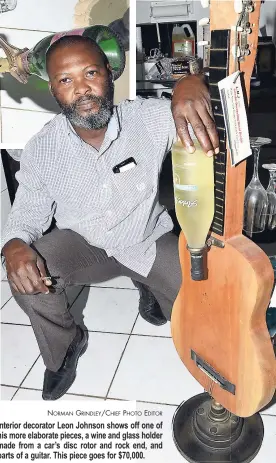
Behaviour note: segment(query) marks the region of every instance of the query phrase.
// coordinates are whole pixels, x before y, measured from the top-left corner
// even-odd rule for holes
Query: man
[[[113,86],[112,71],[105,56],[94,42],[89,39],[77,36],[60,38],[47,52],[47,71],[49,75],[50,90],[62,109],[62,113],[49,122],[27,145],[22,156],[16,197],[4,231],[2,253],[5,258],[7,273],[15,299],[29,317],[46,367],[42,397],[46,400],[55,400],[65,394],[75,379],[78,360],[87,348],[87,333],[77,326],[68,310],[64,289],[69,285],[80,285],[99,282],[120,275],[128,276],[150,290],[156,298],[168,320],[172,306],[180,287],[181,277],[178,255],[178,239],[171,233],[172,221],[158,201],[158,179],[164,157],[176,138],[175,124],[182,140],[193,153],[194,147],[186,126],[189,120],[204,150],[210,155],[218,151],[218,139],[213,122],[207,90],[199,77],[192,77],[178,83],[174,91],[172,106],[173,118],[169,102],[155,99],[126,101],[113,108]],[[54,216],[58,228],[43,236]]]

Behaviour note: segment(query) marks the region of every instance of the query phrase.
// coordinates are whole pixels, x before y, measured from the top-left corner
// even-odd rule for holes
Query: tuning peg
[[[246,43],[244,51],[244,55],[247,56],[251,54],[251,52],[249,48],[250,47],[248,43],[247,45]]]
[[[203,46],[210,45],[210,42],[208,41],[201,41],[197,42],[198,47],[199,46]]]
[[[254,10],[254,5],[252,1],[251,3],[249,3],[246,7],[246,9],[248,13],[252,13]]]
[[[210,4],[210,0],[201,0],[201,4],[203,8],[208,8]]]
[[[241,32],[243,31],[243,27],[239,26],[231,26],[231,30]]]
[[[251,34],[252,32],[251,23],[249,22],[248,21],[245,25],[245,30],[247,34]]]
[[[206,18],[208,17],[200,19],[198,23],[199,23],[199,26],[205,26],[209,24],[210,22],[210,18]]]
[[[236,13],[240,14],[242,12],[243,8],[243,1],[241,0],[234,0],[234,8]]]
[[[233,45],[232,48],[232,54],[234,58],[234,59],[239,58],[240,58],[241,54],[240,47]]]

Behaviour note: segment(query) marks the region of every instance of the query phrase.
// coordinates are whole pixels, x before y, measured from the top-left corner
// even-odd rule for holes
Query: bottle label
[[[188,40],[190,39],[183,39],[182,41],[176,42],[173,43],[174,47],[174,53],[180,53],[187,56],[193,56],[194,54],[194,39]]]
[[[198,203],[198,201],[197,199],[192,201],[188,200],[184,200],[178,197],[175,197],[177,204],[184,206],[182,207],[186,207],[190,208],[193,207],[197,207]]]
[[[184,162],[181,164],[176,164],[174,163],[173,167],[174,169],[179,168],[183,170],[186,170],[186,167],[196,166],[196,163],[194,162]],[[189,130],[190,132],[190,129]]]
[[[228,140],[228,145],[230,150],[230,154],[232,167],[239,163],[252,154],[250,142],[247,115],[243,90],[239,71],[234,73],[218,82],[225,124]]]
[[[198,185],[183,185],[176,183],[174,185],[175,189],[182,191],[196,191],[198,189],[197,186]]]

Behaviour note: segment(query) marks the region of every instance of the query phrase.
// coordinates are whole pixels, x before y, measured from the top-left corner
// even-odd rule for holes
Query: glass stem
[[[253,147],[252,150],[253,150],[254,158],[254,167],[253,178],[254,180],[258,180],[259,179],[258,172],[258,168],[259,160],[260,148],[262,147]]]
[[[270,176],[269,183],[267,189],[267,191],[274,192],[274,179],[273,172],[269,171]]]

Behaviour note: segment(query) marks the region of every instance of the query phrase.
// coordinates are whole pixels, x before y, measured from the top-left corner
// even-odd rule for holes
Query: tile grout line
[[[9,110],[22,111],[22,112],[25,111],[33,113],[37,113],[50,114],[55,116],[59,113],[51,111],[46,111],[35,109],[31,109],[14,107],[10,107],[2,106],[1,109]]]
[[[128,401],[130,400],[120,398],[112,397],[99,396],[95,396],[87,394],[84,394],[72,393],[69,392],[64,395],[68,395],[78,397],[86,397],[99,399],[108,400],[124,401]],[[1,386],[9,388],[17,388],[17,391],[15,392],[13,397],[20,391],[18,390],[23,390],[40,392],[43,390],[41,389],[34,388],[28,387],[23,387],[5,384],[1,384]],[[156,402],[152,401],[140,400],[139,399],[135,401],[138,403],[142,403],[154,405],[169,406],[179,406],[179,404],[175,404],[162,402]],[[264,416],[276,417],[276,413],[274,414],[260,412],[261,415]]]
[[[29,374],[31,371],[33,367],[34,367],[38,360],[41,355],[40,353],[37,358],[32,365],[23,379],[17,388],[17,389],[10,400],[14,400],[13,399],[19,390],[21,386],[26,379]]]
[[[66,395],[74,396],[79,397],[85,397],[101,399],[105,399],[105,397],[103,396],[91,396],[87,394],[75,393],[71,393],[67,392],[63,397]],[[13,398],[19,391],[23,390],[24,391],[31,391],[42,392],[42,389],[35,388],[29,387],[18,387],[18,389],[14,395]],[[17,387],[3,384],[0,386],[9,387]]]
[[[121,288],[109,286],[105,286],[89,285],[85,285],[85,287],[95,288],[106,289],[112,289],[125,290],[134,291],[138,291],[138,289],[134,288]]]
[[[132,333],[133,330],[139,316],[139,313],[138,313],[135,320],[133,324],[133,326],[129,335],[125,346],[121,355],[115,371],[112,379],[108,388],[105,398],[107,399],[108,397],[108,395],[113,383],[119,367],[121,363],[122,359],[126,349],[131,337]]]
[[[110,334],[129,335],[127,336],[145,337],[161,339],[171,339],[171,337],[169,336],[161,336],[145,334],[133,333],[128,333],[112,332],[100,331],[90,330],[86,330],[89,332],[93,333]],[[139,315],[138,313],[138,315],[137,318]]]
[[[140,401],[139,399],[135,401],[138,403],[144,404],[142,403],[148,404],[155,405],[168,406],[172,406],[177,407],[180,405],[178,404],[173,404],[157,402],[141,400]],[[126,399],[125,399],[110,397],[109,397],[105,400],[109,400],[126,401],[130,401]]]
[[[105,334],[120,335],[130,336],[141,337],[145,337],[161,339],[171,339],[171,337],[169,336],[154,335],[148,334],[128,332],[113,332],[109,331],[93,330],[85,329],[86,332],[93,333]],[[31,327],[31,324],[16,323],[8,322],[1,322],[1,325],[21,326],[26,327]],[[137,318],[139,316],[140,315],[138,314]],[[136,322],[137,319],[134,321]]]
[[[0,29],[0,33],[1,31],[1,29],[8,30],[13,30],[22,31],[26,32],[24,31],[30,32],[28,31],[33,32],[40,32],[45,33],[54,34],[57,32],[51,31],[38,30],[28,29],[21,28],[5,27],[1,26]]]
[[[75,303],[76,301],[83,291],[85,286],[83,286],[80,290],[75,298],[71,304],[69,304],[69,306],[68,310],[70,311],[70,310]],[[67,301],[68,299],[68,294],[67,296]]]
[[[1,322],[1,325],[17,326],[27,327],[31,327],[33,325],[29,324],[19,323],[5,322]]]
[[[86,394],[71,393],[67,393],[63,396],[68,395],[73,396],[77,398],[80,397],[85,397],[89,398],[102,399],[108,401],[114,401],[126,402],[130,401],[125,399],[112,397],[98,396],[94,396]],[[176,407],[180,404],[173,404],[157,402],[148,401],[136,400],[137,403],[146,404],[156,405],[167,406],[172,406]],[[15,396],[15,394],[21,390],[41,392],[43,391],[40,389],[35,388],[21,387],[16,392],[13,397]],[[14,386],[2,385],[0,386],[9,387],[16,387]]]
[[[3,307],[4,309],[4,306],[14,297],[12,296],[1,306],[1,311],[2,309]]]
[[[87,394],[83,394],[73,393],[68,392],[63,396],[68,395],[78,397],[84,397],[100,399],[107,400],[112,401],[110,400],[123,402],[127,402],[130,400],[120,398],[112,397],[99,396],[95,396]],[[31,391],[42,392],[42,389],[33,388],[29,387],[19,387],[10,385],[2,384],[1,385],[1,386],[9,388],[17,388],[17,391],[15,392],[13,397],[21,390]],[[144,403],[148,404],[166,406],[178,406],[178,404],[174,404],[157,402],[150,401],[136,400],[136,402],[140,403]],[[270,416],[274,416],[276,415],[272,415]]]

